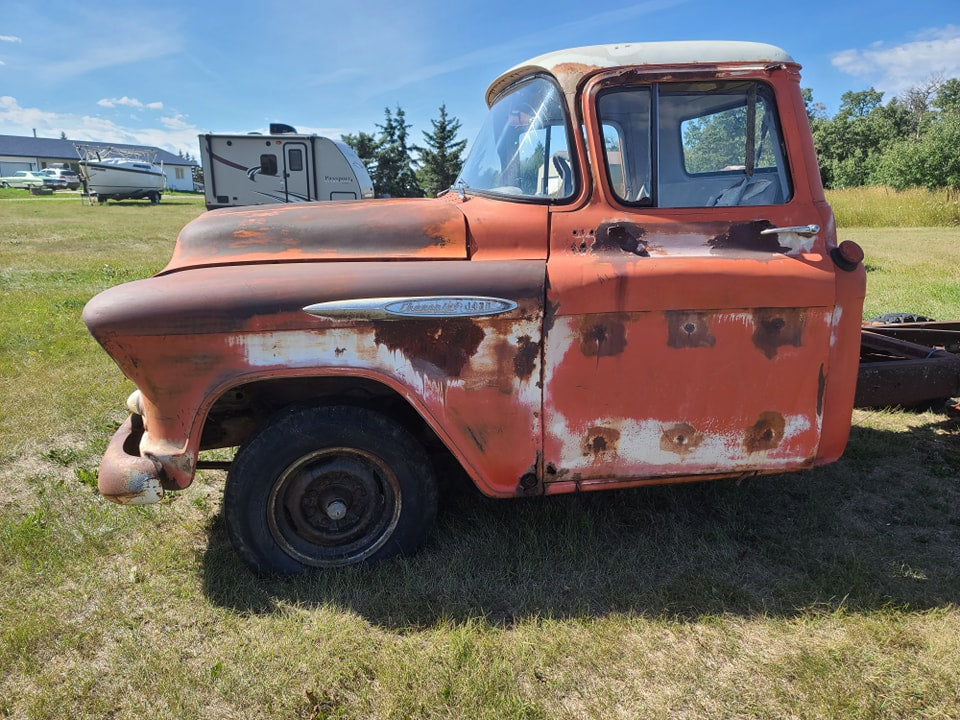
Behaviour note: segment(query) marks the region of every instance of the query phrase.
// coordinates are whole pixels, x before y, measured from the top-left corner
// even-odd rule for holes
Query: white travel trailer
[[[270,124],[270,134],[202,134],[199,138],[204,175],[205,202],[208,209],[272,203],[365,199],[374,197],[373,184],[365,167],[352,149],[344,143],[315,135],[298,134],[294,128],[281,124]]]

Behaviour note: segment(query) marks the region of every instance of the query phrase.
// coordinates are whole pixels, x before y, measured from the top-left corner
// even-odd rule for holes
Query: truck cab
[[[290,573],[373,560],[413,550],[426,538],[436,510],[435,454],[451,455],[483,493],[496,497],[550,494],[801,470],[838,459],[847,441],[856,382],[865,274],[859,247],[837,242],[833,215],[824,197],[795,61],[780,48],[752,43],[690,42],[595,46],[550,53],[505,71],[487,90],[489,113],[455,186],[440,198],[233,209],[208,212],[182,229],[172,261],[158,276],[107,290],[89,303],[84,316],[90,330],[135,385],[130,418],[116,433],[100,468],[100,491],[117,502],[146,503],[191,484],[203,448],[238,447],[227,478],[223,508],[233,546],[254,571]]]

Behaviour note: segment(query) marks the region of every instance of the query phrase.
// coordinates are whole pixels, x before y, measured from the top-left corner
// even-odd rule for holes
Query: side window
[[[278,174],[278,163],[277,156],[273,154],[262,154],[260,157],[260,174],[275,176]]]
[[[792,191],[774,98],[769,86],[753,82],[663,83],[648,87],[621,89],[601,95],[598,102],[609,178],[614,193],[624,203],[668,207],[742,206],[783,204],[790,199]],[[612,150],[609,127],[618,128],[619,148]],[[618,168],[622,168],[624,179],[620,181]],[[651,175],[651,168],[656,168],[656,178]]]
[[[634,88],[626,91],[617,91],[601,95],[598,102],[608,178],[615,193],[622,201],[644,205],[652,204],[651,88]]]

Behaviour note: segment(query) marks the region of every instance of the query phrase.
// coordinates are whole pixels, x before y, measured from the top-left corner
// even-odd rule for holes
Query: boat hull
[[[132,164],[124,165],[91,162],[84,165],[89,191],[96,194],[102,199],[108,198],[116,200],[146,198],[157,201],[165,186],[165,177],[162,171],[155,166],[139,163],[135,164],[146,167],[136,167]]]

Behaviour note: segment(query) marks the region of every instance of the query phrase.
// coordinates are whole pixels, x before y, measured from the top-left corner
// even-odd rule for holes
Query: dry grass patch
[[[908,228],[959,226],[960,222],[960,191],[945,189],[935,191],[917,188],[900,191],[881,186],[871,186],[826,191],[827,199],[833,208],[838,226],[842,228],[864,227],[875,228],[897,227]]]

